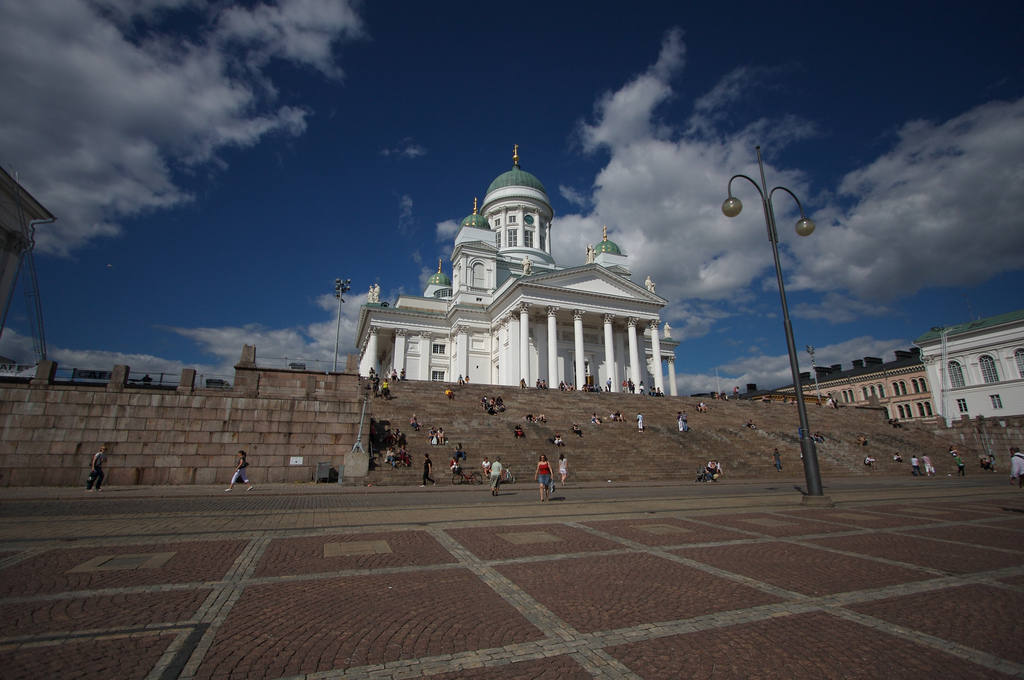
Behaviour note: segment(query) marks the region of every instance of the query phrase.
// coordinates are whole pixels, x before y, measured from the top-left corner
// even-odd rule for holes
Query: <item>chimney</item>
[[[867,356],[869,357],[864,357],[864,363],[866,366],[875,365],[881,365],[883,362],[881,358],[877,357],[873,357]]]
[[[863,360],[859,359],[856,359],[852,361],[853,368],[863,368],[864,364]]]
[[[838,373],[842,371],[841,367],[841,364],[836,363],[838,364],[834,364],[829,367],[831,373],[832,372]]]

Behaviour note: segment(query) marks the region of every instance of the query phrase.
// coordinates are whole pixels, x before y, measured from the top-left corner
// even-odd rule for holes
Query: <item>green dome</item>
[[[486,218],[482,215],[475,213],[473,213],[462,220],[461,226],[467,226],[485,229],[489,229],[489,224]]]
[[[621,255],[621,251],[617,244],[609,240],[605,239],[597,244],[595,248],[595,253],[607,253]]]
[[[522,170],[516,165],[513,169],[499,175],[490,185],[487,190],[488,194],[498,189],[511,186],[522,186],[536,189],[546,194],[546,191],[543,185],[535,176],[528,172]]]
[[[444,273],[439,271],[431,276],[428,280],[428,285],[451,286],[451,281],[449,277]]]

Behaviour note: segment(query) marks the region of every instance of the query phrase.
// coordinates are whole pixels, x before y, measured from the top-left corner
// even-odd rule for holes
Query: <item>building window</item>
[[[990,396],[993,409],[1002,409],[1003,407],[1000,395],[994,394]]]
[[[452,289],[448,288],[442,288],[434,292],[434,297],[439,299],[444,298],[448,298],[452,297]]]
[[[539,248],[544,251],[545,248],[545,234],[542,228],[539,232]],[[1022,372],[1022,377],[1024,377],[1024,372]],[[1024,371],[1024,369],[1021,370]]]
[[[1024,378],[1024,349],[1017,349],[1014,354],[1015,359],[1018,370],[1018,373],[1021,378]]]
[[[986,383],[994,383],[999,381],[998,372],[993,358],[988,355],[982,355],[979,359],[979,363],[981,370],[983,381]]]
[[[919,414],[921,417],[925,417],[926,413],[925,414],[925,409],[923,403],[918,403],[917,405]]]
[[[931,416],[933,415],[932,406],[931,408],[930,402],[923,402],[923,404],[924,410],[927,416]]]
[[[883,384],[879,384],[878,386],[879,394],[880,397],[884,398],[886,397],[884,385]]]
[[[446,355],[446,345],[442,343],[433,343],[432,346],[432,354],[437,355]]]
[[[920,378],[919,381],[921,392],[927,392],[927,388],[926,383],[924,378]]]
[[[445,379],[445,372],[442,370],[431,370],[431,381],[438,381],[443,382]]]
[[[500,217],[496,217],[495,219],[494,217],[494,226],[496,227],[500,227],[501,225],[501,219]]]
[[[501,245],[501,232],[500,230],[495,232],[495,238],[496,244],[495,242],[496,247],[500,249]]]
[[[958,362],[954,361],[950,361],[948,364],[948,368],[950,384],[953,389],[962,388],[965,386],[962,368]]]
[[[517,216],[515,215],[509,215],[508,218],[508,224],[517,224]]]
[[[477,263],[472,267],[471,274],[471,286],[481,288],[486,287],[486,271],[483,263]]]
[[[959,412],[964,414],[968,413],[968,408],[967,403],[965,398],[958,398],[956,401]]]
[[[533,248],[533,230],[524,230],[524,246],[529,248]]]
[[[517,234],[518,234],[517,230],[508,229],[507,233],[506,244],[509,247],[516,247],[518,242]]]
[[[897,406],[897,411],[899,415],[900,419],[904,417],[904,408],[902,404],[898,405]]]
[[[865,400],[869,399],[869,396],[867,387],[862,387],[863,396]]]

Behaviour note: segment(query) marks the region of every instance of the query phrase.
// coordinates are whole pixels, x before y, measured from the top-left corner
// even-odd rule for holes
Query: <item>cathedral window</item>
[[[511,247],[516,247],[518,244],[518,234],[517,230],[510,229],[507,231],[506,246]]]
[[[442,343],[433,343],[432,346],[432,354],[437,355],[446,355],[446,345]]]
[[[987,383],[994,383],[999,381],[998,371],[993,358],[988,355],[982,355],[979,359],[979,364],[984,382]]]
[[[1017,349],[1014,354],[1015,359],[1018,370],[1018,373],[1021,378],[1024,378],[1024,349]]]
[[[964,378],[961,365],[955,361],[950,361],[948,364],[949,377],[951,388],[963,388],[965,385]]]
[[[496,227],[500,227],[501,225],[501,219],[500,217],[496,217],[495,219],[494,217],[494,226]]]
[[[538,234],[539,238],[539,247],[541,250],[545,250],[545,235],[543,229],[541,229]],[[1018,361],[1024,361],[1024,349],[1021,352],[1021,359]],[[1021,374],[1024,378],[1024,367],[1021,367]],[[1017,365],[1022,366],[1022,364],[1020,363]]]
[[[431,380],[437,382],[441,382],[445,381],[445,372],[442,370],[431,370]]]
[[[533,230],[524,230],[524,246],[529,248],[533,247]]]
[[[508,216],[508,224],[517,224],[517,216],[513,214]]]

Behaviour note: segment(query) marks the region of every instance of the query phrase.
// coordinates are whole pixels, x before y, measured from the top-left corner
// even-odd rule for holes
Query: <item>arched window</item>
[[[880,384],[876,387],[878,387],[880,397],[885,398],[886,394],[885,393],[885,389],[884,384]]]
[[[951,388],[963,388],[965,385],[962,368],[958,361],[950,361],[948,364],[949,377]]]
[[[484,263],[476,263],[472,269],[472,286],[481,288],[486,287],[486,275]]]
[[[1024,349],[1017,349],[1014,354],[1019,375],[1022,378],[1024,378]]]
[[[998,371],[994,359],[988,355],[982,355],[979,359],[979,363],[981,370],[983,381],[986,383],[994,383],[999,381]]]
[[[925,411],[927,415],[928,416],[932,416],[933,414],[932,408],[930,404],[930,402],[923,402]]]
[[[924,378],[920,378],[919,381],[921,392],[926,392],[927,388],[926,383]]]

